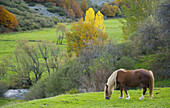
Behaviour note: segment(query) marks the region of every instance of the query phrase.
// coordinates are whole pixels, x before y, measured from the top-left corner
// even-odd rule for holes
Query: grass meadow
[[[104,93],[102,92],[87,93],[73,94],[64,94],[57,96],[49,98],[42,99],[29,101],[27,102],[21,102],[17,104],[15,104],[3,106],[5,108],[104,108],[117,107],[136,108],[146,107],[147,108],[169,108],[170,106],[170,94],[168,93],[170,90],[170,88],[155,88],[154,91],[154,98],[151,100],[150,101],[148,94],[148,90],[144,100],[140,100],[138,99],[142,94],[142,90],[129,90],[128,92],[130,95],[130,100],[123,99],[119,99],[120,93],[121,92],[117,90],[116,89],[112,95],[111,99],[109,100],[104,99]]]
[[[35,42],[37,40],[43,40],[41,39],[48,41],[55,43],[56,43],[57,37],[58,37],[56,33],[56,28],[44,28],[40,30],[27,31],[25,32],[18,32],[10,33],[0,34],[0,58],[1,58],[7,55],[13,54],[14,49],[15,51],[16,44],[16,40],[20,40],[21,39],[25,40],[25,39],[30,41],[31,42]],[[120,25],[121,27],[121,23],[118,20],[120,19],[109,19],[104,21],[104,25],[106,26],[106,31],[110,39],[117,41],[123,40],[122,31]],[[65,46],[67,44],[65,39],[64,38],[63,43],[65,45],[61,45],[62,50]],[[72,24],[67,23],[67,28],[70,29],[71,25]]]

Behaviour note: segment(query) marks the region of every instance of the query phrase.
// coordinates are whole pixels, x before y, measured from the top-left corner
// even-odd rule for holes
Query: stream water
[[[4,95],[4,97],[7,97],[13,99],[17,99],[21,100],[24,99],[25,93],[29,92],[29,90],[27,89],[11,89],[7,91]]]

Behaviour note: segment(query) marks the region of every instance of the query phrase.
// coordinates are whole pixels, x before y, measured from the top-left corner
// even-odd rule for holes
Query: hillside
[[[14,0],[16,1],[6,0],[4,1],[0,0],[0,5],[2,6],[10,12],[16,17],[18,21],[18,26],[13,30],[16,31],[25,31],[29,30],[38,29],[46,27],[46,28],[49,27],[53,27],[56,23],[57,25],[58,19],[57,17],[48,17],[38,12],[34,9],[31,9],[29,5],[28,7],[28,4],[22,0]]]
[[[166,108],[170,107],[169,103],[170,101],[170,93],[168,92],[170,89],[170,88],[155,88],[154,93],[154,98],[151,100],[149,99],[148,92],[147,93],[144,100],[139,100],[138,98],[141,96],[142,90],[130,90],[128,91],[131,97],[131,99],[129,100],[123,99],[119,99],[120,91],[116,90],[114,92],[112,95],[112,98],[109,100],[104,99],[104,95],[103,92],[86,93],[74,94],[69,94],[61,95],[54,97],[36,100],[15,104],[8,106],[3,107],[6,108],[35,108],[39,107],[52,108],[83,108],[81,107],[88,108],[95,108],[118,107],[124,107],[128,108],[139,107],[147,107],[151,108],[158,107],[162,107]]]
[[[96,5],[100,6],[104,3],[109,3],[115,0],[90,0],[92,4],[96,4]]]

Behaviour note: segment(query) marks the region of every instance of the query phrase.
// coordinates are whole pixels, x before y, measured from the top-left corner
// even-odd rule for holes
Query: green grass
[[[0,97],[0,107],[2,107],[4,105],[12,105],[18,103],[25,102],[22,100],[14,99],[4,98]]]
[[[43,40],[49,41],[55,43],[57,39],[56,28],[43,28],[45,29],[37,30],[22,32],[16,32],[10,33],[0,34],[0,58],[1,58],[7,55],[12,54],[15,49],[16,45],[16,40],[25,39],[32,41],[40,40],[45,39]],[[122,31],[120,27],[118,27],[122,24],[118,21],[120,19],[108,19],[110,20],[105,20],[104,23],[106,27],[106,31],[109,37],[109,39],[116,40],[120,41],[120,40],[124,39],[122,37]],[[70,29],[70,27],[71,27],[69,23],[67,23],[67,28]],[[65,38],[63,41],[63,44],[67,44]],[[59,46],[63,49],[65,48],[65,45],[63,45]]]
[[[123,25],[118,21],[121,19],[109,19],[104,21],[104,25],[106,26],[106,32],[108,35],[109,39],[116,41],[122,41],[123,40],[123,36],[121,26]]]
[[[61,95],[54,97],[42,99],[19,103],[14,105],[14,104],[9,106],[5,106],[5,108],[47,108],[102,108],[117,107],[136,108],[142,107],[153,108],[166,108],[170,107],[170,92],[169,94],[170,88],[155,88],[154,93],[154,97],[151,101],[149,98],[148,94],[148,90],[144,100],[140,100],[138,99],[141,95],[142,94],[142,90],[129,90],[128,92],[130,95],[131,99],[129,100],[123,99],[119,99],[120,93],[121,92],[117,90],[116,89],[112,95],[111,99],[109,100],[104,99],[104,93],[102,92],[87,93],[73,94],[74,95],[69,94]]]

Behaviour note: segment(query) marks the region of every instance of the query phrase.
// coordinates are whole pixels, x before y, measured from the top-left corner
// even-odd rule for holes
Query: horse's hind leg
[[[124,90],[126,94],[126,99],[129,100],[130,98],[129,94],[127,93],[127,89],[125,87]]]
[[[123,93],[123,88],[121,84],[120,85],[120,90],[121,94],[119,98],[120,99],[124,98]]]
[[[139,98],[140,100],[144,99],[144,96],[147,90],[147,88],[145,87],[143,87],[143,93],[141,97]]]

